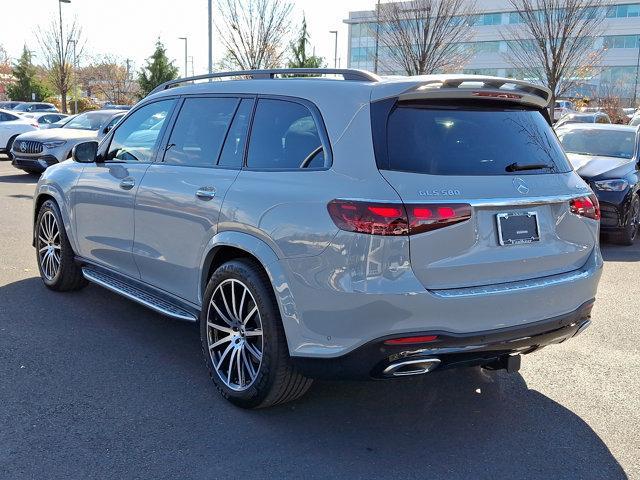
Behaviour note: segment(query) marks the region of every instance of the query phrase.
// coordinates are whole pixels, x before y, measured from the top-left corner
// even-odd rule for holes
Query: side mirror
[[[96,162],[98,146],[98,142],[92,141],[77,144],[72,151],[72,157],[74,161],[81,163],[92,163]]]
[[[108,125],[103,129],[103,133],[105,134],[109,133],[109,132],[113,127],[113,125]]]

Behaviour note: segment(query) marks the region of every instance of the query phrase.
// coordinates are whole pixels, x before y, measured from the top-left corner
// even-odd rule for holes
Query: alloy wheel
[[[632,206],[632,210],[630,218],[629,224],[632,228],[631,240],[634,240],[637,235],[638,229],[640,225],[640,200],[634,199]]]
[[[54,214],[50,211],[46,211],[42,216],[39,224],[38,233],[38,254],[40,262],[41,270],[46,279],[50,281],[54,279],[60,270],[61,260],[61,245],[60,232],[57,220]]]
[[[216,288],[209,303],[207,314],[207,341],[210,358],[219,377],[226,386],[235,391],[243,391],[249,388],[257,377],[262,362],[263,352],[263,335],[262,324],[259,309],[255,300],[248,287],[241,281],[234,279],[227,279],[220,283]]]

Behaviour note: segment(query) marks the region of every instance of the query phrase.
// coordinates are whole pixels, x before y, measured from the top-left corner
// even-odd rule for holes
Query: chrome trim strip
[[[424,200],[410,201],[403,202],[408,205],[417,204],[445,204],[460,203],[469,204],[473,207],[498,207],[521,206],[531,206],[562,203],[591,194],[593,192],[585,190],[570,194],[551,196],[529,197],[495,198],[483,198],[473,199],[454,197],[443,199],[432,199],[424,196]],[[378,203],[401,203],[396,200],[368,198],[340,197],[339,200]]]
[[[165,309],[157,305],[147,301],[121,289],[93,275],[89,269],[83,268],[82,271],[83,275],[86,279],[137,303],[169,317],[181,320],[196,322],[197,320],[193,315],[176,313]]]
[[[581,269],[576,271],[536,279],[476,287],[456,288],[450,289],[428,290],[431,294],[441,298],[452,298],[469,297],[508,293],[519,291],[546,287],[563,283],[584,279],[592,275],[593,271]]]

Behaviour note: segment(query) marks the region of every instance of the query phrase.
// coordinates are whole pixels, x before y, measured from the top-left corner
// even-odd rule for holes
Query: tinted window
[[[76,116],[65,125],[65,128],[79,129],[84,130],[90,130],[97,131],[112,115],[112,113],[106,112],[87,112]]]
[[[172,132],[164,161],[171,164],[202,167],[215,165],[217,160],[230,124],[239,101],[237,98],[188,98],[184,102]]]
[[[107,132],[109,131],[121,120],[124,115],[119,115],[114,117],[105,125],[105,129]]]
[[[240,168],[243,163],[248,128],[253,108],[254,101],[249,99],[243,99],[240,104],[235,114],[233,121],[226,138],[223,149],[218,162],[219,166]]]
[[[422,107],[417,104],[394,108],[388,119],[386,153],[388,157],[387,165],[381,164],[381,168],[437,175],[491,175],[512,174],[507,167],[515,163],[522,165],[531,164],[551,165],[553,169],[518,171],[517,175],[559,172],[569,172],[571,168],[555,135],[541,114],[536,111],[513,109],[443,109]]]
[[[13,121],[18,119],[18,118],[10,114],[4,113],[5,112],[0,112],[0,121],[2,122],[9,121]]]
[[[605,156],[623,158],[629,159],[633,157],[635,146],[636,132],[631,130],[627,131],[600,129],[586,129],[564,130],[559,130],[558,135],[565,150],[570,153],[599,156]]]
[[[130,162],[147,162],[152,161],[155,153],[155,148],[164,124],[174,102],[173,100],[164,100],[143,106],[125,119],[117,127],[111,141],[107,155],[107,160],[116,160]]]
[[[301,104],[281,100],[261,99],[258,103],[254,117],[247,164],[250,168],[263,169],[294,169],[303,167],[306,160],[311,156],[321,156],[319,160],[315,159],[315,165],[319,164],[324,165],[325,152],[318,152],[322,145],[316,124],[309,109]]]

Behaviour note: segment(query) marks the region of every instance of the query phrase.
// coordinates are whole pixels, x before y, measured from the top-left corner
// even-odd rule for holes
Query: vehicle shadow
[[[204,370],[196,325],[166,319],[99,287],[90,286],[79,292],[60,294],[48,291],[36,277],[0,287],[0,376],[3,380],[0,415],[0,452],[7,478],[29,477],[45,470],[52,479],[68,475],[77,478],[138,478],[142,471],[145,478],[294,478],[403,479],[590,478],[626,479],[625,473],[600,438],[580,417],[541,393],[528,388],[522,376],[484,372],[478,369],[444,371],[412,380],[369,382],[317,382],[302,400],[265,410],[245,411],[231,406],[218,395]]]
[[[610,244],[601,244],[601,250],[604,261],[619,262],[635,262],[640,261],[640,241],[637,241],[633,246],[618,246]]]
[[[31,183],[35,185],[38,181],[40,175],[25,173],[20,174],[6,175],[0,175],[0,183],[13,183],[26,184]]]

